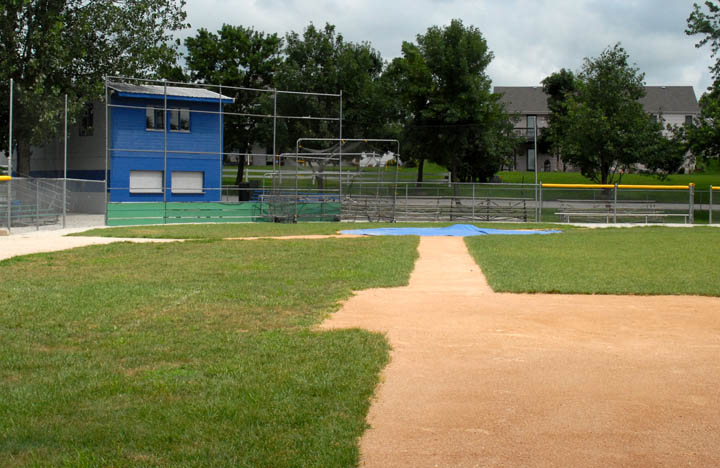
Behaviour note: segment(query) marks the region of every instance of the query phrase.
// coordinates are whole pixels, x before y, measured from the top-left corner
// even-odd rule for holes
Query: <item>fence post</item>
[[[713,194],[713,187],[714,186],[710,185],[709,190],[709,219],[708,224],[712,224],[712,220],[713,202],[712,198]]]
[[[543,199],[542,182],[540,181],[539,180],[538,186],[539,200],[539,204],[538,215],[536,221],[540,223],[542,219]]]
[[[613,214],[613,223],[616,224],[617,222],[617,201],[618,189],[618,185],[616,182],[614,185],[614,193]]]
[[[689,222],[690,224],[694,224],[694,190],[695,184],[690,182],[689,187]]]
[[[12,192],[11,188],[12,180],[8,180],[10,181],[7,181],[7,189],[8,187],[7,194],[7,221],[8,233],[10,233],[11,229],[11,205]],[[9,168],[9,174],[10,172],[10,166],[8,166]]]
[[[12,183],[13,155],[13,97],[14,81],[12,77],[10,80],[9,93],[9,128],[8,139],[7,168],[7,175],[12,178],[7,182],[8,186],[7,207],[7,221],[8,233],[11,233],[11,202],[12,192],[11,187]]]
[[[36,192],[36,198],[35,202],[36,206],[35,214],[36,230],[39,230],[39,180],[35,178]]]
[[[67,171],[68,157],[67,150],[68,128],[68,124],[67,120],[68,116],[68,101],[67,94],[65,94],[65,99],[64,132],[64,163],[63,186],[63,194],[62,221],[62,229],[66,228],[66,222],[67,190]]]
[[[475,219],[475,188],[476,186],[474,182],[472,185],[472,220],[474,223]]]
[[[406,181],[405,186],[405,213],[406,221],[408,218],[408,187],[409,185]]]

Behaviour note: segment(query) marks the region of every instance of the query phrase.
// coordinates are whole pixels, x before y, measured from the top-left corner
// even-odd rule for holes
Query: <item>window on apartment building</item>
[[[88,103],[85,107],[82,115],[80,120],[79,131],[79,136],[93,136],[94,132],[94,108],[92,103]]]
[[[163,108],[154,107],[148,106],[146,109],[146,130],[162,130],[164,127],[164,115]]]
[[[658,121],[658,115],[656,114],[651,114],[650,116],[653,123],[657,123]]]
[[[534,149],[530,147],[527,151],[527,164],[526,166],[528,171],[535,171],[535,156]]]
[[[190,113],[189,109],[170,109],[170,130],[180,132],[190,132]]]
[[[537,121],[537,117],[534,115],[528,115],[527,118],[527,136],[534,136]]]
[[[550,160],[545,159],[543,166],[543,171],[546,172],[550,172],[552,169]]]
[[[693,124],[693,116],[691,115],[686,115],[685,118],[685,126],[692,126]]]

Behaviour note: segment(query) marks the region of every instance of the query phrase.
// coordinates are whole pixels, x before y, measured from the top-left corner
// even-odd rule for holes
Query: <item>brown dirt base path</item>
[[[667,296],[606,296],[493,294],[460,238],[424,238],[420,239],[420,256],[408,287],[360,291],[323,324],[322,328],[358,327],[386,333],[394,350],[368,417],[371,427],[361,440],[361,467],[639,467],[720,466],[720,298]]]

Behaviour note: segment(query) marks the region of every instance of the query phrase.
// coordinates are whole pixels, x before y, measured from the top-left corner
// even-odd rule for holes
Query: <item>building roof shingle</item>
[[[645,86],[646,96],[640,99],[646,112],[655,114],[666,113],[688,114],[699,113],[700,109],[692,86]]]
[[[645,111],[649,113],[658,114],[662,113],[687,114],[699,113],[699,106],[692,86],[645,86],[646,96],[640,99]],[[547,95],[543,92],[542,87],[514,87],[496,86],[493,91],[497,94],[502,94],[500,100],[509,112],[527,114],[548,114]]]
[[[548,114],[549,112],[547,101],[547,96],[543,91],[542,87],[516,87],[496,86],[493,91],[497,94],[501,94],[500,102],[504,104],[507,110],[512,113],[537,114]]]

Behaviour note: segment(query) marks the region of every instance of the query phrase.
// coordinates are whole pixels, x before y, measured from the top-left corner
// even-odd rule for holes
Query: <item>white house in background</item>
[[[7,171],[8,161],[7,155],[7,151],[0,151],[0,173],[4,173],[4,171]],[[14,171],[17,167],[17,154],[15,154],[13,159],[12,162]]]
[[[541,142],[539,137],[548,126],[549,109],[547,103],[547,96],[540,87],[512,87],[496,86],[494,92],[501,95],[500,99],[508,112],[519,116],[519,120],[515,123],[515,131],[525,137],[524,141],[516,150],[512,157],[511,169],[519,171],[534,171],[534,135],[537,126],[538,144],[537,162],[539,171],[559,171],[572,170],[571,166],[565,164],[560,158],[549,154],[549,147]],[[665,125],[686,125],[699,115],[700,109],[692,86],[645,86],[646,95],[640,100],[646,112]],[[694,160],[688,157],[684,165],[686,173],[694,169]]]

